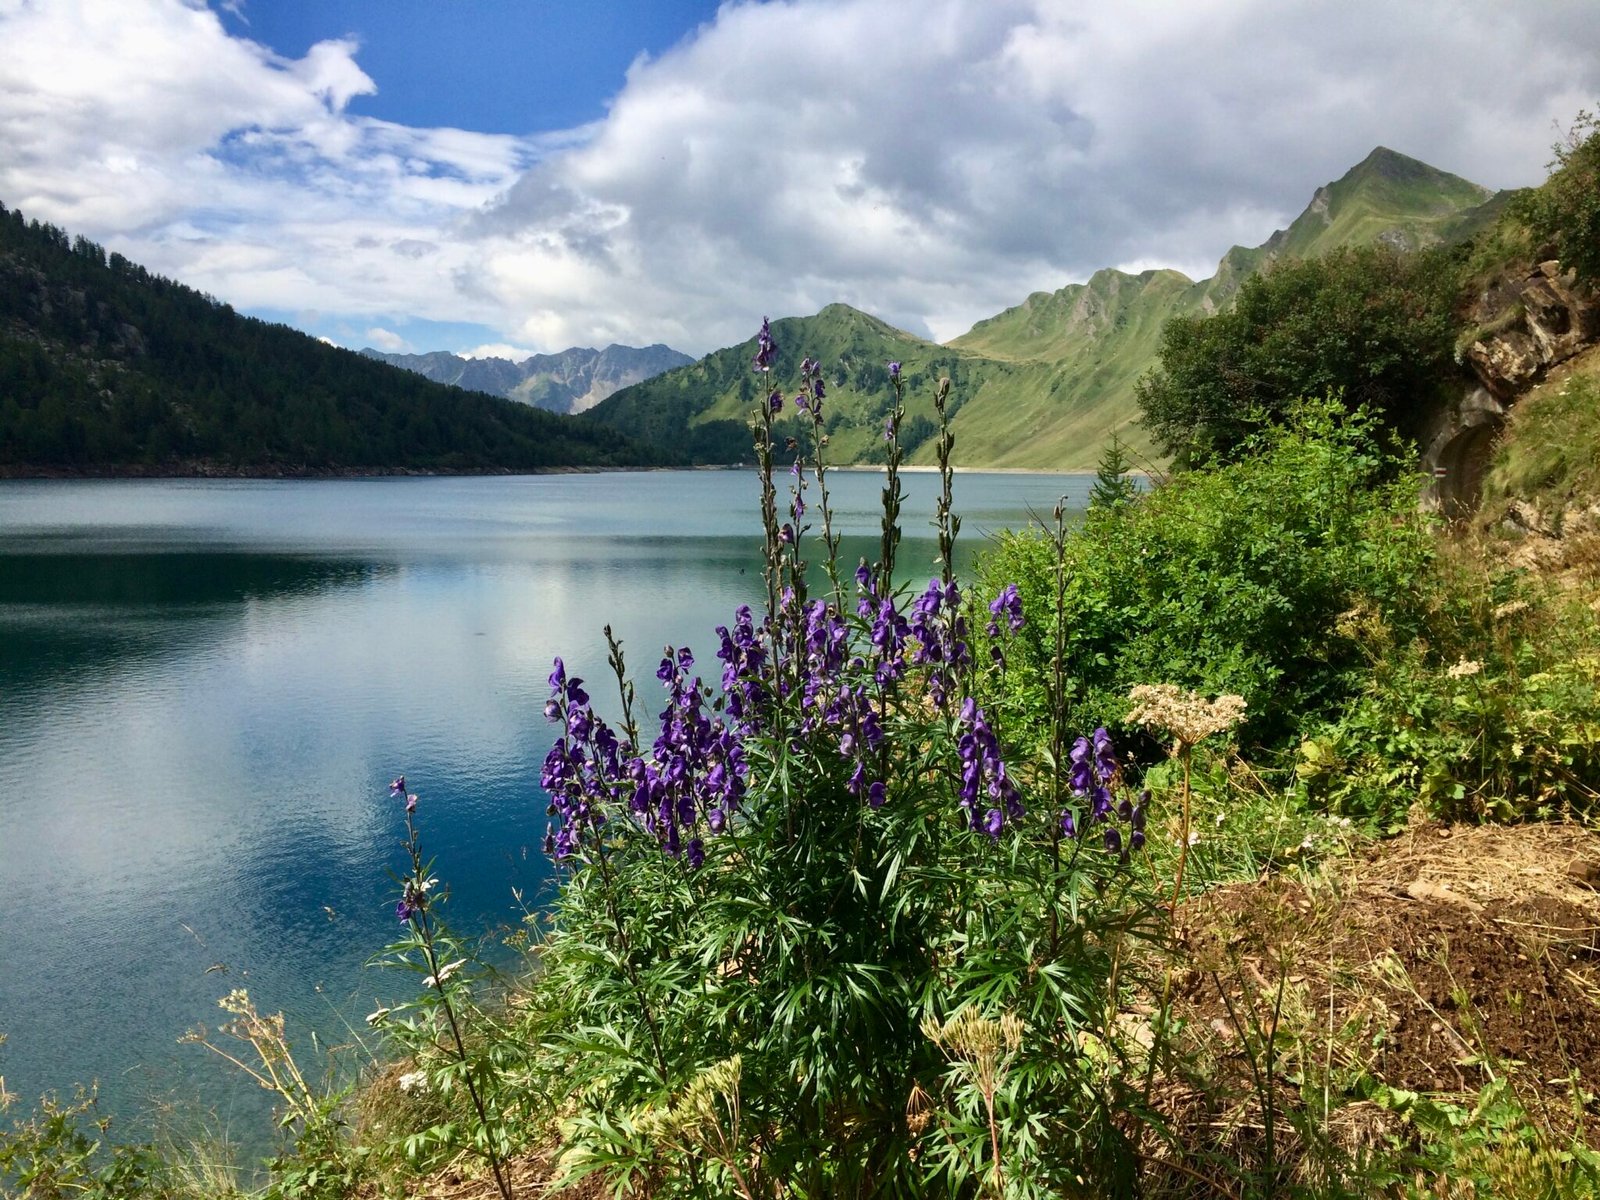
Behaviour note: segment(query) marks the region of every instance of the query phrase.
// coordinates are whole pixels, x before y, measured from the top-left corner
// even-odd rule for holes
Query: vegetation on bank
[[[442,891],[423,849],[428,800],[395,781],[396,818],[411,834],[389,961],[420,976],[414,1002],[373,1014],[390,1056],[347,1094],[306,1087],[273,1020],[230,996],[234,1053],[282,1095],[287,1137],[267,1197],[554,1194],[560,1186],[653,1196],[1600,1197],[1600,980],[1593,957],[1600,841],[1588,827],[1600,798],[1600,584],[1581,558],[1557,582],[1526,565],[1526,527],[1441,527],[1416,510],[1416,481],[1381,412],[1341,394],[1297,397],[1212,461],[1135,498],[1108,456],[1087,520],[1009,538],[967,583],[952,577],[951,385],[922,381],[942,483],[937,563],[905,564],[897,540],[908,371],[890,361],[883,533],[874,563],[837,563],[823,458],[832,367],[805,359],[783,376],[776,328],[752,346],[768,593],[764,612],[730,614],[712,654],[674,647],[659,664],[663,703],[632,694],[623,662],[554,664],[547,714],[559,735],[542,777],[562,887],[553,911],[528,928],[529,973],[501,989],[443,924]],[[0,1145],[0,1175],[38,1195],[223,1194],[228,1180],[186,1154],[100,1144],[88,1110],[55,1103],[20,1118]],[[1491,471],[1490,499],[1572,514],[1600,510],[1585,441],[1600,422],[1592,361],[1519,413]],[[787,426],[812,471],[773,469]]]
[[[617,430],[446,386],[328,345],[295,330],[239,315],[227,305],[151,272],[88,240],[0,207],[0,472],[327,473],[390,470],[449,471],[514,471],[654,464],[660,457]]]

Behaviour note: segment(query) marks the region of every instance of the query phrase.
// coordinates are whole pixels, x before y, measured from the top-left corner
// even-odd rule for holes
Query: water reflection
[[[342,1040],[375,999],[407,985],[361,968],[395,931],[388,870],[400,866],[401,819],[384,786],[401,770],[421,794],[424,836],[452,890],[451,918],[467,930],[513,924],[549,884],[537,773],[552,736],[540,713],[554,655],[597,682],[605,677],[605,623],[624,641],[645,714],[659,707],[654,669],[662,645],[691,643],[711,670],[715,625],[763,595],[753,475],[713,472],[464,480],[0,484],[0,1029],[10,1034],[0,1072],[25,1097],[98,1076],[111,1107],[129,1109],[141,1093],[175,1088],[239,1114],[258,1112],[265,1099],[176,1039],[190,1025],[215,1021],[217,997],[245,985],[265,1010],[285,1009],[293,1033]],[[1019,522],[1079,481],[997,476],[957,481],[967,498],[966,556],[985,530]],[[840,475],[835,493],[847,560],[876,554],[878,476]],[[935,481],[908,479],[907,530],[927,532]],[[933,571],[931,539],[908,537],[900,552],[908,581]]]

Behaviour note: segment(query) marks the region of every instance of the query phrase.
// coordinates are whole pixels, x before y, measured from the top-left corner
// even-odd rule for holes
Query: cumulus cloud
[[[810,312],[838,299],[943,340],[1036,290],[1058,287],[1103,266],[1170,266],[1204,276],[1231,243],[1256,244],[1302,209],[1315,186],[1337,176],[1380,143],[1496,188],[1537,182],[1558,125],[1600,95],[1600,6],[1571,1],[1512,6],[1486,0],[1200,0],[1089,6],[1065,0],[805,0],[725,4],[715,19],[665,55],[637,60],[601,122],[527,137],[407,128],[349,114],[349,100],[383,85],[360,70],[358,45],[326,41],[293,61],[226,33],[211,11],[175,0],[0,3],[0,196],[245,307],[482,323],[509,347],[667,343],[695,352],[743,339],[761,316]]]
[[[411,353],[414,349],[406,339],[397,333],[381,326],[374,326],[367,330],[365,336],[366,345],[390,353]]]
[[[1036,289],[1057,287],[1106,265],[1171,266],[1204,276],[1231,243],[1256,244],[1300,211],[1315,186],[1339,175],[1380,142],[1495,187],[1538,181],[1552,127],[1600,90],[1600,10],[1576,5],[1310,3],[1240,0],[1086,6],[1048,0],[818,0],[812,3],[725,6],[714,25],[661,59],[638,64],[591,141],[535,167],[471,227],[486,240],[479,284],[510,309],[526,308],[528,338],[658,336],[680,345],[726,344],[746,334],[757,312],[808,312],[836,298],[862,305],[905,327],[946,339]]]
[[[107,242],[150,266],[245,307],[372,314],[403,310],[445,319],[459,317],[463,306],[448,284],[449,271],[466,260],[466,246],[441,244],[453,222],[505,190],[541,153],[536,139],[444,129],[415,129],[348,114],[348,102],[378,86],[358,67],[353,40],[322,41],[296,60],[227,33],[212,10],[177,0],[0,0],[0,200],[25,212]]]

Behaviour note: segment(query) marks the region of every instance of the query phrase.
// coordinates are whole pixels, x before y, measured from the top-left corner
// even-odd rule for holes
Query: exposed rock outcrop
[[[1573,271],[1562,272],[1558,261],[1543,262],[1523,278],[1484,292],[1470,316],[1482,333],[1465,351],[1465,360],[1486,389],[1502,400],[1511,400],[1543,377],[1550,367],[1569,358],[1600,337],[1600,306],[1591,292],[1579,285]]]
[[[1540,263],[1530,271],[1502,277],[1480,294],[1468,315],[1474,335],[1460,356],[1479,382],[1436,417],[1424,435],[1423,470],[1433,476],[1422,497],[1423,508],[1459,517],[1475,509],[1493,441],[1511,404],[1555,367],[1600,340],[1600,299],[1554,260]]]

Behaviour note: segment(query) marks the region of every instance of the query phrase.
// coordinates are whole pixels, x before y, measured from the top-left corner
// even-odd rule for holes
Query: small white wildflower
[[[465,959],[459,959],[440,967],[436,975],[430,975],[423,982],[423,987],[436,987],[450,979],[465,962]]]
[[[1474,676],[1480,673],[1483,665],[1480,661],[1467,659],[1463,657],[1454,665],[1447,669],[1446,673],[1448,677],[1457,679]]]
[[[1307,834],[1302,840],[1299,847],[1301,851],[1312,851],[1315,847],[1315,842],[1312,834]]]
[[[409,1094],[414,1091],[424,1092],[428,1090],[427,1076],[425,1071],[419,1070],[402,1074],[397,1081],[397,1085],[402,1093]]]
[[[377,1026],[385,1020],[392,1010],[387,1007],[380,1007],[365,1017],[365,1022],[370,1026]]]

